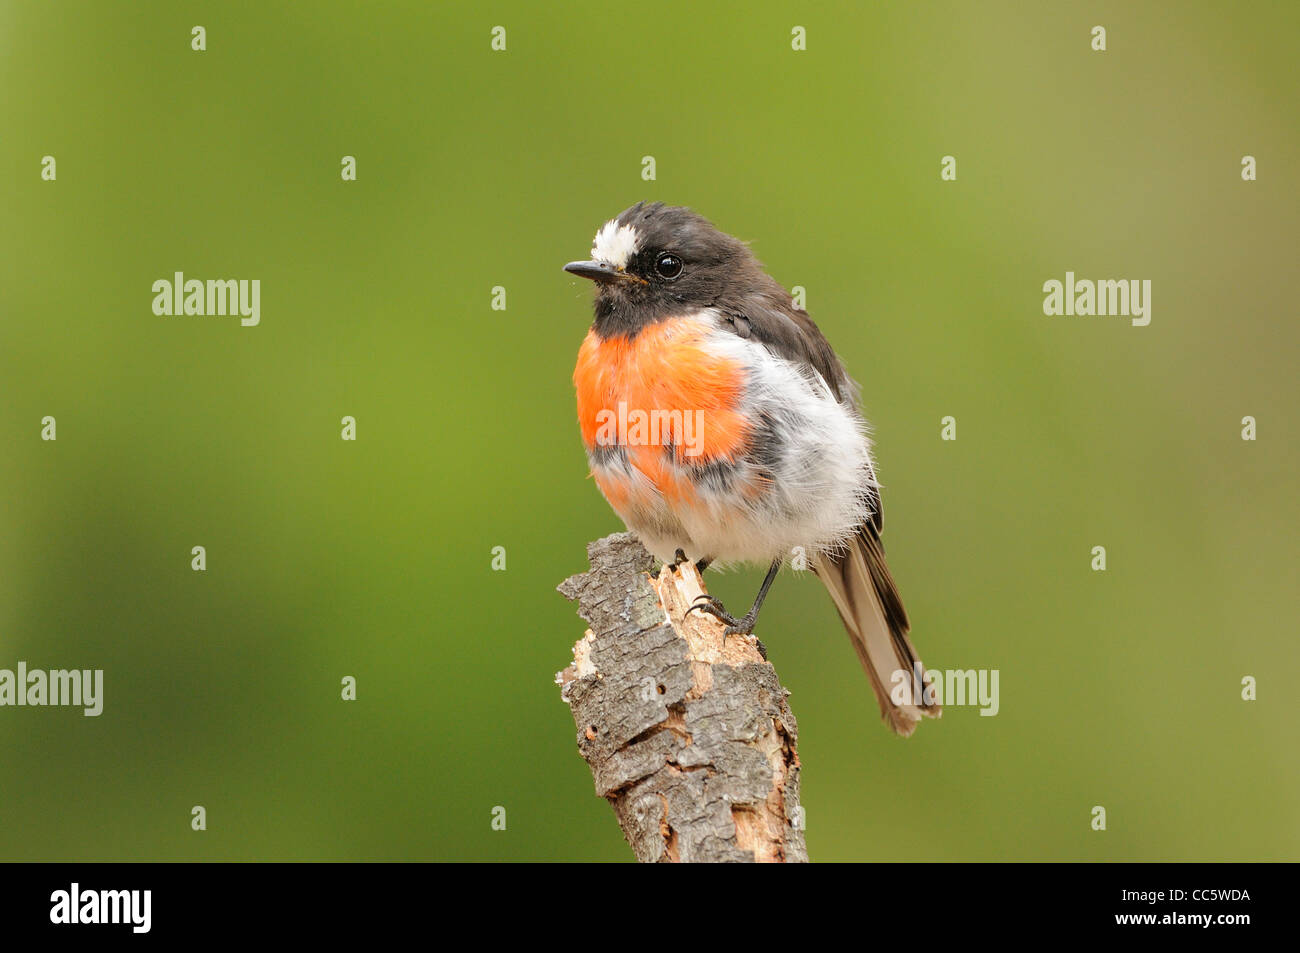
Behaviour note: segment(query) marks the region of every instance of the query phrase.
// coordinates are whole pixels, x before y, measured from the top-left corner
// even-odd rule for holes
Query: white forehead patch
[[[631,257],[637,251],[639,235],[631,225],[618,225],[616,220],[610,220],[597,233],[594,239],[592,251],[593,258],[619,268],[624,268]]]

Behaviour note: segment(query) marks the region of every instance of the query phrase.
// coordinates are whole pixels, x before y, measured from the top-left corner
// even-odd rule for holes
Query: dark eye
[[[668,280],[672,280],[679,276],[682,271],[683,265],[682,260],[671,254],[663,254],[658,257],[655,267],[658,274],[663,278]]]

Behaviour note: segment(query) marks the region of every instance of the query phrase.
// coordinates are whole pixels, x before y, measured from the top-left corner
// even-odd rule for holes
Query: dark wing
[[[856,404],[855,388],[842,363],[818,327],[806,312],[795,308],[789,295],[773,281],[770,287],[734,302],[719,302],[716,306],[732,329],[740,336],[757,340],[781,358],[812,369],[825,381],[837,399]],[[868,495],[874,530],[878,533],[883,528],[882,507],[873,469],[864,492]]]
[[[843,366],[818,327],[805,312],[795,309],[788,295],[779,287],[773,290],[755,293],[737,302],[718,304],[718,308],[740,335],[752,337],[786,360],[809,366],[823,378],[840,401],[852,396],[852,386]]]

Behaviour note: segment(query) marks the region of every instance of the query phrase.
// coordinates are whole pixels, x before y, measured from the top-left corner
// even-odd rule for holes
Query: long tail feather
[[[913,673],[920,673],[922,687],[924,677],[918,656],[908,637],[909,623],[896,587],[888,568],[880,539],[874,524],[865,523],[843,551],[817,559],[813,568],[830,593],[879,702],[883,718],[897,734],[909,737],[923,716],[938,717],[942,711],[938,704],[926,704],[923,693],[914,692]],[[899,671],[906,673],[911,703],[897,704],[891,697],[891,692],[898,683],[894,673]]]

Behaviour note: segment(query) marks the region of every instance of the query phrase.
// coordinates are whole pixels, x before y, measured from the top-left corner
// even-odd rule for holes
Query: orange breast
[[[581,436],[589,450],[612,442],[624,446],[629,461],[669,500],[692,493],[677,465],[703,464],[720,459],[736,460],[746,448],[749,430],[738,407],[744,391],[744,368],[735,361],[708,348],[706,341],[713,329],[697,318],[668,320],[644,328],[635,337],[617,336],[603,338],[590,331],[580,350],[574,374]],[[597,482],[615,507],[628,488],[605,485],[614,482],[597,471]],[[671,457],[664,450],[669,443],[674,447]],[[657,420],[658,427],[645,424]]]

